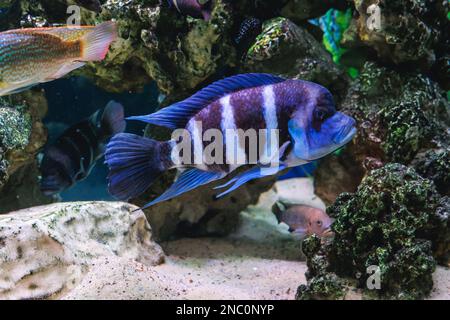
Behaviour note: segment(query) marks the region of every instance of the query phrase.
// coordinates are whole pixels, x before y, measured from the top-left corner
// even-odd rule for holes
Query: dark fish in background
[[[74,2],[80,6],[88,10],[93,11],[97,13],[100,13],[102,10],[101,4],[99,0],[77,0]]]
[[[241,24],[238,31],[237,35],[234,40],[237,46],[239,52],[239,56],[243,58],[245,57],[247,51],[251,46],[254,42],[258,35],[262,32],[262,27],[263,25],[260,19],[254,18],[246,18]]]
[[[320,237],[325,237],[331,234],[331,226],[334,220],[327,215],[323,210],[305,205],[293,205],[287,207],[279,202],[278,202],[272,207],[272,211],[276,216],[279,223],[283,222],[289,226],[289,231],[295,235],[303,237],[315,234]]]
[[[181,14],[190,16],[197,19],[203,19],[208,22],[211,18],[211,1],[201,0],[168,0],[169,6],[176,9]]]
[[[100,117],[100,110],[87,119],[67,129],[56,141],[45,150],[43,159],[41,165],[41,189],[44,194],[51,195],[59,193],[72,186],[76,183],[84,179],[88,176],[95,165],[97,160],[103,156],[106,143],[111,136],[125,131],[126,125],[124,118],[124,109],[122,105],[111,100],[105,108],[102,115]]]
[[[237,35],[235,39],[235,44],[239,45],[244,42],[253,41],[262,31],[262,21],[256,18],[246,18],[241,24]]]

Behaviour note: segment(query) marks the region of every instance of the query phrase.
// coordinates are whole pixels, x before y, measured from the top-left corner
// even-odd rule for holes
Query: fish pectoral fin
[[[72,183],[74,184],[78,181],[80,181],[86,178],[88,174],[88,172],[85,167],[84,164],[84,159],[82,156],[80,159],[80,169],[77,173],[73,178],[73,179]]]
[[[245,172],[240,174],[225,184],[217,187],[214,189],[219,189],[227,187],[232,184],[233,184],[229,189],[222,193],[216,196],[216,198],[220,198],[237,189],[249,181],[273,175],[285,169],[287,167],[281,163],[278,167],[269,167],[265,168],[258,166],[256,166],[249,170]]]
[[[169,200],[203,185],[207,184],[213,181],[218,180],[224,177],[224,173],[209,172],[197,169],[188,169],[181,174],[178,179],[174,182],[170,188],[159,197],[154,200],[143,207],[142,210],[154,205],[160,202],[164,201]]]
[[[292,234],[302,237],[305,237],[307,234],[307,229],[302,227],[299,227],[295,229],[292,232]]]
[[[71,62],[73,63],[68,63],[63,65],[56,73],[44,79],[42,82],[47,82],[55,80],[63,77],[69,73],[85,65],[85,63],[83,62]]]

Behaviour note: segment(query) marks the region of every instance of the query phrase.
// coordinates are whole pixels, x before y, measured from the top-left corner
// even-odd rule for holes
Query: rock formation
[[[134,211],[138,208],[128,204],[108,202],[101,203],[83,203],[55,204],[43,207],[37,207],[0,216],[0,299],[23,299],[56,298],[62,295],[70,288],[78,284],[89,269],[91,262],[100,257],[104,258],[116,256],[138,261],[145,265],[156,265],[164,261],[164,255],[159,245],[153,242],[151,229],[142,211]]]

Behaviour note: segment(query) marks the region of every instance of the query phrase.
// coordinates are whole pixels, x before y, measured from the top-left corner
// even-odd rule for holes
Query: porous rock
[[[133,206],[125,203],[85,202],[83,203],[62,203],[28,209],[0,216],[0,299],[16,299],[57,298],[82,280],[92,261],[100,257],[117,256],[138,261],[149,266],[163,263],[164,255],[159,245],[152,241],[151,229],[143,213]]]

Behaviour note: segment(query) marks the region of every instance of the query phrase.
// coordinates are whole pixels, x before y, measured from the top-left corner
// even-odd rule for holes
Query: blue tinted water
[[[54,141],[64,130],[88,117],[99,109],[105,107],[110,100],[118,101],[124,105],[126,116],[139,115],[153,112],[157,108],[159,92],[155,83],[148,84],[141,93],[131,93],[111,94],[95,86],[92,82],[85,78],[79,77],[72,77],[67,79],[63,79],[48,83],[42,86],[45,90],[48,101],[48,113],[44,120],[45,124],[49,130],[49,142]],[[103,158],[98,161],[96,166],[88,177],[60,195],[63,201],[113,200],[108,193],[106,179],[108,172],[107,166],[103,162]],[[127,132],[142,134],[145,128],[145,124],[138,122],[127,122]]]

